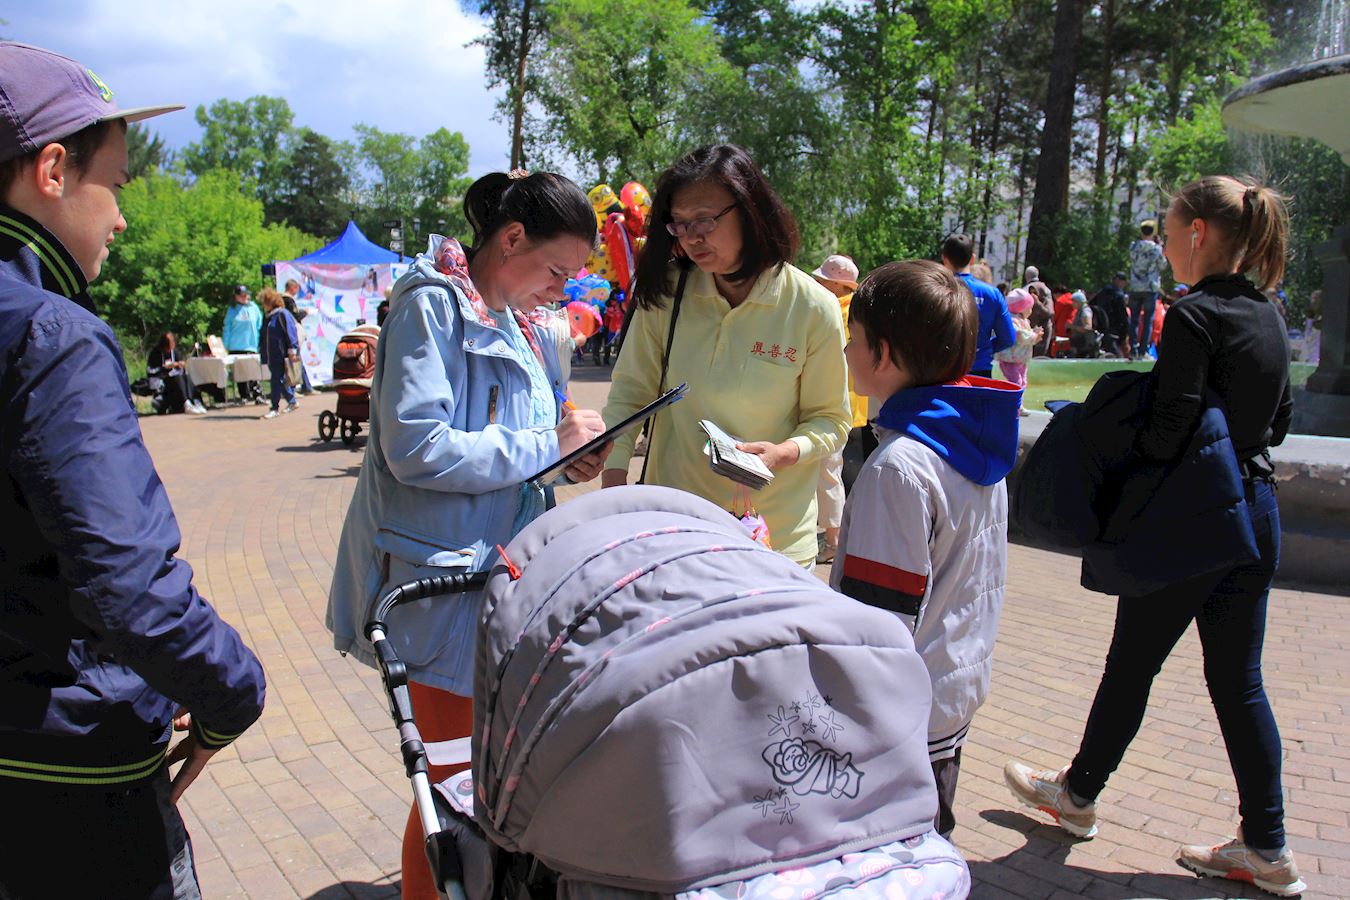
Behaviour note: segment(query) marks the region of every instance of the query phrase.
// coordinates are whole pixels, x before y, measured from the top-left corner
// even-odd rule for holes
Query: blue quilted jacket
[[[1082,552],[1082,585],[1090,590],[1121,596],[1140,596],[1198,576],[1255,560],[1258,556],[1240,470],[1223,409],[1210,397],[1186,449],[1175,459],[1153,464],[1136,454],[1133,447],[1151,400],[1153,379],[1147,372],[1115,371],[1102,375],[1084,402],[1062,405],[1024,459],[1012,492],[1012,524],[1036,540]]]

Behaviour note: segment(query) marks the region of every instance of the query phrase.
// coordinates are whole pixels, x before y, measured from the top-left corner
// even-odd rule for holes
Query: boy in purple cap
[[[96,314],[87,290],[126,224],[116,193],[127,181],[126,123],[183,107],[118,108],[107,85],[77,62],[38,48],[0,41],[0,452],[8,485],[0,494],[0,786],[7,808],[19,815],[0,855],[0,898],[52,897],[77,892],[140,898],[199,897],[190,843],[175,803],[211,757],[259,718],[265,679],[257,658],[193,588],[191,567],[174,557],[181,540],[166,493],[142,442],[120,349],[111,330]],[[172,723],[188,732],[166,755]],[[171,781],[167,766],[185,763]]]

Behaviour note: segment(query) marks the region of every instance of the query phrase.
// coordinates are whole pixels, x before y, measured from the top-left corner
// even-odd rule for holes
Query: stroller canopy
[[[734,517],[696,496],[662,487],[627,487],[586,494],[537,519],[511,543],[488,583],[475,663],[474,781],[478,824],[501,846],[533,854],[564,875],[610,885],[666,893],[730,881],[921,835],[931,828],[937,801],[925,742],[930,700],[929,676],[900,620],[840,595],[789,560],[756,544]]]

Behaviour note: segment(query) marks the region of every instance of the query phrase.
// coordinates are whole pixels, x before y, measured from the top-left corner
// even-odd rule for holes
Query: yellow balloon
[[[613,267],[610,260],[608,249],[604,242],[600,242],[592,253],[585,264],[588,271],[608,281],[614,281]]]
[[[598,214],[619,202],[619,198],[609,184],[600,184],[591,189],[588,195],[589,201]]]

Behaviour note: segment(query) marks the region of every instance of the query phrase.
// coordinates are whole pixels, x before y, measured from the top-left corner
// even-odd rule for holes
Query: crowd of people
[[[300,285],[291,279],[283,293],[269,287],[260,292],[261,307],[253,301],[248,286],[238,283],[222,320],[222,345],[229,356],[257,357],[268,373],[271,397],[270,410],[262,418],[269,419],[298,408],[298,394],[314,393],[307,373],[299,358],[305,312],[296,307],[295,297]],[[206,345],[197,344],[189,355],[180,348],[176,333],[165,332],[148,355],[144,390],[155,412],[165,414],[183,413],[201,415],[209,411],[200,399],[205,392],[216,405],[226,402],[226,391],[217,384],[195,384],[187,362],[191,356],[211,356],[210,339]],[[266,405],[259,379],[240,376],[235,372],[236,403]],[[279,409],[282,398],[287,402],[285,410]]]
[[[473,241],[438,238],[394,287],[377,348],[367,448],[339,541],[326,621],[338,650],[377,665],[362,626],[372,597],[411,578],[488,570],[502,561],[502,547],[552,505],[547,487],[529,480],[678,383],[689,394],[651,419],[639,481],[689,491],[725,509],[761,541],[806,570],[832,559],[830,584],[840,595],[895,615],[927,667],[929,696],[928,765],[907,775],[938,797],[931,827],[944,838],[954,833],[962,750],[989,688],[1007,570],[1008,497],[1004,479],[1016,461],[1021,369],[1038,348],[1057,353],[1061,319],[1069,346],[1089,352],[1095,305],[1083,293],[1050,291],[1033,269],[1024,288],[1006,294],[977,274],[971,239],[952,234],[933,260],[889,261],[864,276],[841,254],[808,273],[794,266],[800,242],[792,213],[745,150],[721,143],[684,154],[658,178],[646,246],[636,261],[627,334],[604,410],[578,409],[569,398],[562,341],[532,318],[585,263],[597,240],[596,212],[582,189],[556,173],[493,173],[474,182],[463,199]],[[26,817],[0,864],[0,896],[45,897],[56,866],[93,884],[116,877],[130,896],[196,896],[190,842],[174,804],[210,759],[261,715],[265,681],[258,660],[194,590],[167,498],[139,435],[115,339],[86,294],[124,223],[115,196],[126,177],[126,122],[171,109],[117,110],[88,69],[44,50],[0,43],[5,128],[0,128],[0,360],[0,440],[13,490],[5,493],[0,609],[0,782]],[[1267,598],[1279,555],[1279,516],[1268,452],[1290,425],[1289,346],[1280,314],[1264,292],[1282,278],[1288,229],[1283,197],[1258,183],[1216,175],[1180,189],[1166,212],[1164,247],[1146,224],[1111,306],[1128,285],[1129,349],[1148,350],[1161,267],[1192,288],[1165,318],[1148,406],[1126,449],[1147,467],[1174,460],[1211,401],[1225,410],[1255,551],[1150,595],[1120,597],[1111,648],[1077,756],[1061,769],[1009,762],[1005,774],[1012,795],[1081,839],[1095,836],[1098,798],[1139,726],[1154,675],[1193,620],[1200,632],[1206,675],[1237,783],[1239,827],[1226,845],[1181,847],[1177,860],[1195,872],[1244,880],[1284,897],[1304,889],[1285,837],[1279,734],[1260,680]],[[473,732],[474,649],[482,594],[468,593],[393,609],[387,621],[424,739],[450,740]],[[227,350],[264,353],[272,380],[271,415],[295,402],[285,370],[297,337],[282,294],[264,292],[265,321],[242,290],[226,324]],[[699,421],[717,422],[774,475],[753,494],[709,469]],[[636,448],[632,432],[575,460],[561,478],[622,491]],[[404,838],[403,897],[435,897],[419,818],[410,814]],[[840,454],[852,438],[871,445],[839,510]],[[72,819],[99,833],[76,857],[63,851]],[[173,341],[157,357],[161,374],[181,371]],[[171,727],[187,736],[168,751]]]

